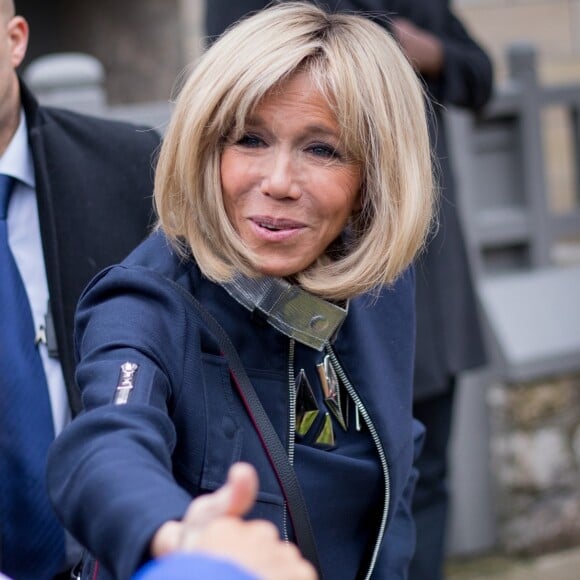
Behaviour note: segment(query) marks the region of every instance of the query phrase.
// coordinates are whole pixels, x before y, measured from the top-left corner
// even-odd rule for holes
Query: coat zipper
[[[390,476],[388,464],[385,452],[381,441],[368,412],[354,388],[347,377],[330,345],[326,343],[325,348],[330,358],[334,368],[339,378],[342,382],[365,422],[377,449],[381,465],[383,471],[385,490],[383,512],[375,545],[367,573],[364,578],[369,580],[373,572],[384,535],[389,512],[390,494]]]
[[[365,580],[369,580],[373,572],[384,535],[389,512],[390,496],[390,475],[387,458],[380,438],[366,408],[342,368],[332,348],[327,344],[325,348],[335,370],[339,378],[345,387],[349,395],[355,404],[357,412],[362,416],[368,428],[378,453],[383,473],[385,490],[383,512],[380,525],[368,570],[365,576]],[[288,369],[289,389],[289,423],[288,446],[288,457],[291,465],[293,465],[295,449],[295,435],[296,423],[295,408],[296,390],[294,366],[295,352],[295,340],[290,338],[289,347]],[[285,503],[283,518],[283,536],[285,541],[289,542],[288,529],[288,512],[287,507]]]

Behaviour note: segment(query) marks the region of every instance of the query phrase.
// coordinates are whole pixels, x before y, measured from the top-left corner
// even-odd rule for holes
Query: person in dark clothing
[[[0,515],[0,571],[19,579],[49,578],[60,573],[65,577],[77,554],[70,543],[67,550],[64,531],[51,511],[45,486],[45,467],[47,446],[80,408],[80,395],[74,381],[73,317],[77,300],[88,281],[104,267],[125,257],[147,234],[152,220],[153,156],[160,140],[156,132],[121,123],[102,120],[39,105],[15,72],[26,52],[29,28],[25,19],[16,15],[12,0],[0,0],[0,180],[3,186],[0,197],[0,321]]]
[[[424,447],[417,463],[419,475],[413,502],[413,513],[417,529],[417,545],[410,571],[410,580],[438,580],[444,576],[445,542],[449,501],[447,484],[449,439],[451,430],[456,383],[461,372],[484,364],[486,359],[473,285],[457,210],[456,190],[448,149],[448,143],[443,115],[444,106],[451,105],[477,112],[491,97],[493,76],[491,61],[483,49],[472,37],[450,8],[448,0],[356,0],[343,5],[390,18],[381,21],[392,32],[424,81],[432,106],[433,113],[430,119],[430,134],[438,165],[436,173],[440,190],[438,229],[417,264],[416,293],[417,317],[417,340],[414,381],[413,415],[427,427]]]
[[[444,106],[451,105],[474,111],[484,106],[491,96],[493,74],[491,60],[453,12],[449,0],[325,0],[331,9],[366,14],[393,34],[423,80],[431,103],[430,134],[438,165],[436,175],[440,191],[438,228],[418,262],[416,283],[417,337],[414,388],[414,414],[426,427],[426,438],[422,454],[417,464],[420,474],[413,503],[413,511],[417,528],[417,548],[411,571],[412,580],[440,579],[443,573],[444,542],[448,508],[447,457],[456,382],[461,372],[484,364],[486,359],[471,276],[457,210],[456,194],[443,115]],[[264,8],[269,3],[259,0],[244,0],[234,3],[223,0],[211,0],[206,7],[206,31],[210,39],[215,38],[243,14]]]
[[[204,29],[210,43],[216,39],[230,26],[242,18],[264,8],[273,2],[261,0],[239,0],[235,2],[228,0],[211,0],[206,2]]]

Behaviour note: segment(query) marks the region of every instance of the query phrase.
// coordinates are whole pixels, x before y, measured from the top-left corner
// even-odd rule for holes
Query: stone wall
[[[493,385],[487,393],[491,412],[491,464],[495,490],[499,543],[508,552],[533,555],[580,544],[580,375],[576,375],[517,385]]]
[[[199,13],[203,0],[101,0],[97,2],[80,2],[76,0],[17,0],[16,5],[19,13],[26,17],[30,24],[31,33],[29,50],[23,69],[33,60],[45,54],[68,52],[82,52],[96,57],[104,66],[106,77],[106,89],[110,103],[143,102],[168,99],[172,87],[178,74],[195,53],[195,42],[200,40]]]

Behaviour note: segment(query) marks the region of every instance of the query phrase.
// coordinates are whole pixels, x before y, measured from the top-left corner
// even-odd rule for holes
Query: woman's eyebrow
[[[319,135],[322,136],[327,136],[335,138],[339,136],[336,130],[332,128],[325,125],[315,124],[311,124],[313,125],[308,125],[304,128],[306,133]]]
[[[247,117],[244,124],[245,127],[257,127],[265,125],[265,121],[258,115],[254,115]]]

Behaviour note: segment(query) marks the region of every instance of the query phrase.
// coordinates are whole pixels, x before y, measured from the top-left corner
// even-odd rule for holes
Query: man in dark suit
[[[417,547],[410,574],[412,580],[434,580],[442,577],[445,530],[448,504],[447,479],[447,455],[456,379],[460,372],[484,364],[485,356],[472,283],[456,206],[454,181],[449,158],[447,139],[442,114],[444,105],[452,105],[476,111],[490,99],[492,84],[492,66],[489,58],[450,9],[449,0],[324,0],[324,4],[335,10],[358,11],[365,13],[392,32],[424,81],[433,109],[430,126],[432,141],[438,163],[437,180],[440,190],[438,226],[417,266],[417,336],[414,393],[414,414],[426,427],[426,438],[423,452],[417,464],[420,474],[413,504],[413,512],[417,527]],[[234,3],[223,0],[211,0],[206,7],[206,32],[211,38],[216,36],[243,14],[263,8],[269,3],[261,0],[244,0]]]
[[[14,262],[27,298],[27,316],[16,321],[18,327],[30,326],[30,338],[17,345],[16,335],[9,328],[0,337],[0,466],[2,473],[0,488],[0,571],[18,578],[49,578],[64,572],[71,562],[67,562],[64,533],[51,514],[44,488],[44,465],[28,466],[17,426],[28,421],[28,432],[41,430],[29,408],[24,410],[25,421],[15,420],[19,412],[9,394],[24,392],[24,384],[31,383],[16,362],[22,346],[31,347],[34,362],[27,362],[26,366],[38,365],[41,378],[28,400],[36,406],[46,405],[51,440],[80,409],[80,398],[74,382],[73,319],[77,300],[88,281],[104,267],[121,260],[145,237],[152,220],[153,156],[160,140],[157,134],[125,124],[96,119],[65,111],[41,107],[17,76],[16,69],[25,55],[28,37],[28,25],[22,17],[16,16],[13,0],[0,0],[0,175],[2,182],[10,184],[4,195],[4,249],[11,254],[1,260]],[[14,312],[14,308],[3,301],[0,305],[2,325]],[[9,286],[4,272],[0,279],[0,290]],[[34,490],[34,505],[27,495],[29,488]]]

